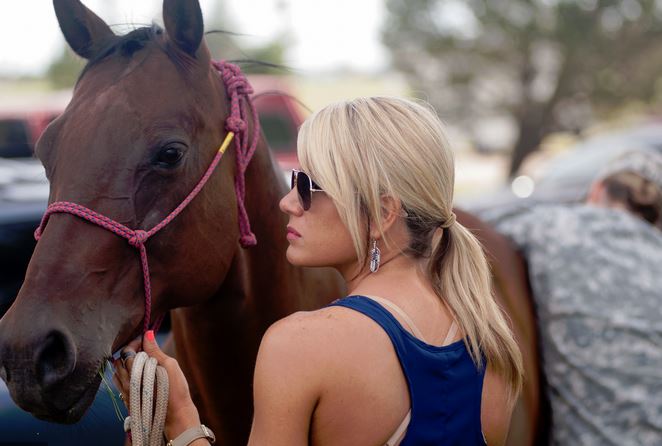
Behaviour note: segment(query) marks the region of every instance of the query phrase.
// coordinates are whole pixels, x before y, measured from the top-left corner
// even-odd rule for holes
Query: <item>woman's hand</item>
[[[176,360],[162,352],[155,340],[154,334],[151,330],[145,333],[142,342],[142,351],[146,352],[148,356],[155,358],[160,366],[164,367],[168,375],[169,381],[169,387],[168,406],[165,427],[165,436],[170,439],[175,438],[189,428],[201,425],[199,415],[190,395],[188,384],[183,373]],[[118,359],[113,362],[114,370],[113,381],[122,394],[122,399],[128,407],[130,383],[130,373],[136,351],[140,349],[141,343],[140,339],[136,339],[127,345],[122,351],[122,359]]]

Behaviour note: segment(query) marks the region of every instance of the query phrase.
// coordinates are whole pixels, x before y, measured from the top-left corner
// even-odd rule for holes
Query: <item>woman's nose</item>
[[[292,189],[280,200],[279,205],[281,211],[289,215],[295,215],[299,216],[303,213],[303,209],[299,202],[296,190]]]

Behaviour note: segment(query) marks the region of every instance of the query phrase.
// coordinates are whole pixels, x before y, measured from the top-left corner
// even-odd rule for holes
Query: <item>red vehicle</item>
[[[296,153],[297,131],[303,120],[299,104],[291,95],[291,88],[288,84],[287,78],[263,75],[252,75],[249,79],[254,88],[255,94],[254,103],[260,117],[263,132],[279,164],[284,171],[288,171],[299,166]]]
[[[59,112],[54,110],[46,111],[42,110],[38,111],[30,111],[27,110],[18,112],[0,112],[0,157],[7,158],[12,158],[31,157],[33,153],[33,148],[38,138],[47,126],[54,118],[58,116]]]

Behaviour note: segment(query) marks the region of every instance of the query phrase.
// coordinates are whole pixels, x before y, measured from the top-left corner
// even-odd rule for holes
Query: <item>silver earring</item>
[[[377,246],[377,241],[373,239],[372,242],[372,248],[370,251],[370,270],[373,274],[379,269],[380,263],[380,258],[381,254],[380,250]]]

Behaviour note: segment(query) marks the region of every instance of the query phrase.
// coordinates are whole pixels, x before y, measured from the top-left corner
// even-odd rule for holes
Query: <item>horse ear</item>
[[[61,29],[67,42],[70,46],[77,54],[86,59],[90,59],[103,47],[106,42],[115,37],[115,35],[107,24],[78,0],[53,0],[54,9]]]
[[[163,14],[164,24],[168,35],[178,48],[190,55],[195,56],[202,40],[204,28],[202,14],[198,0],[164,0],[163,7]]]

